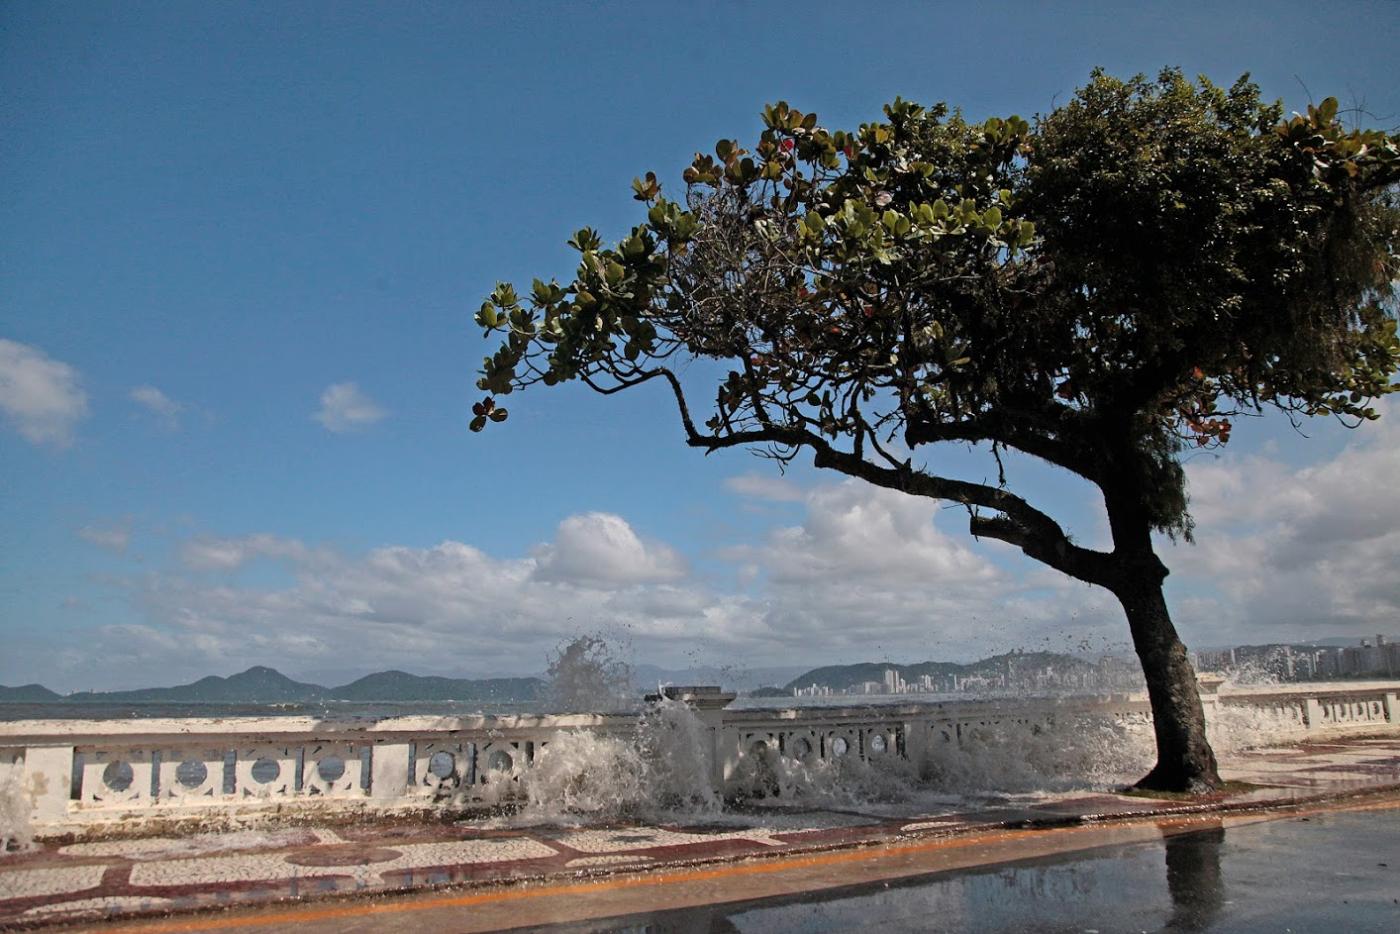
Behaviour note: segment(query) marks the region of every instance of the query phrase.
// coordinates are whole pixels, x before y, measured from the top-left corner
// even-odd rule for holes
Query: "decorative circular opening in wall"
[[[455,758],[451,753],[444,751],[439,751],[432,754],[429,760],[428,772],[440,780],[445,779],[453,775],[456,771]]]
[[[323,758],[318,761],[316,768],[317,773],[321,780],[328,783],[333,782],[341,778],[345,772],[345,761],[338,756],[332,755]]]
[[[280,775],[281,767],[277,761],[266,757],[261,757],[255,761],[250,770],[250,774],[253,780],[261,784],[266,784],[275,780]]]
[[[111,761],[105,768],[102,774],[102,780],[105,786],[112,791],[118,792],[125,791],[130,787],[134,779],[134,773],[131,765],[123,761]]]
[[[194,789],[203,785],[208,777],[208,767],[203,761],[191,759],[182,761],[176,769],[176,780],[187,789]]]

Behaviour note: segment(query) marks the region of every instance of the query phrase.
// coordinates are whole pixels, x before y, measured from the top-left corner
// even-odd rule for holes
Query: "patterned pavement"
[[[397,892],[439,886],[578,876],[700,862],[808,852],[922,836],[943,836],[1002,826],[1031,826],[1187,812],[1293,804],[1312,799],[1400,788],[1400,738],[1341,740],[1240,753],[1223,762],[1222,775],[1256,787],[1189,802],[1101,793],[965,801],[938,809],[913,807],[903,816],[864,813],[859,809],[793,811],[773,810],[728,814],[711,823],[569,827],[511,827],[508,822],[387,822],[210,834],[179,838],[151,838],[42,845],[33,851],[0,857],[0,928],[24,928],[62,921],[107,919],[259,904],[321,896]]]

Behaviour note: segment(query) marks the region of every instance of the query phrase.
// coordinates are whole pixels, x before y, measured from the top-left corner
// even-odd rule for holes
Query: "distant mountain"
[[[400,671],[385,671],[366,676],[346,685],[332,689],[327,694],[328,698],[336,700],[371,701],[477,701],[524,702],[539,699],[546,683],[538,678],[457,679],[433,676],[416,676]]]
[[[857,688],[865,682],[882,682],[886,671],[895,670],[907,682],[916,682],[925,674],[937,680],[951,676],[991,676],[1048,667],[1064,672],[1093,668],[1091,664],[1079,658],[1058,653],[1042,652],[1011,652],[966,664],[930,661],[908,665],[870,662],[819,667],[794,678],[785,685],[788,692],[797,687],[807,687],[813,684],[839,691]]]
[[[61,700],[62,696],[38,684],[30,684],[22,686],[10,687],[0,685],[0,703],[47,703]]]
[[[374,673],[335,688],[296,681],[269,667],[258,666],[228,677],[209,676],[187,685],[108,692],[83,692],[62,696],[36,684],[12,688],[0,687],[0,703],[239,704],[291,704],[330,701],[379,702],[431,702],[454,701],[517,703],[541,699],[547,683],[538,677],[467,679],[414,675],[397,670]],[[1080,659],[1054,652],[1009,653],[967,664],[931,661],[907,665],[872,662],[822,667],[803,671],[799,668],[729,669],[698,667],[678,670],[639,665],[632,674],[635,686],[653,688],[658,684],[717,684],[733,690],[749,691],[787,681],[782,694],[814,683],[839,691],[857,687],[864,681],[883,681],[885,671],[895,669],[906,682],[917,682],[925,673],[939,680],[953,674],[961,676],[989,676],[1049,667],[1065,672],[1093,667]]]
[[[230,704],[294,704],[337,700],[367,702],[458,701],[489,702],[527,702],[539,698],[545,686],[542,678],[459,679],[415,676],[401,671],[378,672],[333,689],[294,680],[269,667],[257,666],[229,677],[209,676],[187,685],[106,692],[78,692],[65,697],[36,684],[13,688],[0,686],[0,703]]]
[[[227,677],[209,676],[190,684],[164,688],[152,688],[111,692],[81,692],[69,695],[64,699],[71,702],[130,703],[299,703],[321,700],[328,692],[323,686],[293,681],[270,667],[256,666],[241,673]]]

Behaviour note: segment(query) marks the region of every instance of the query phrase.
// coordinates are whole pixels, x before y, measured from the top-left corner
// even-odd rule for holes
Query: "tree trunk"
[[[1203,794],[1221,785],[1214,753],[1207,738],[1203,711],[1194,669],[1172,622],[1161,586],[1169,572],[1156,554],[1152,539],[1153,523],[1147,504],[1150,491],[1144,488],[1143,477],[1149,475],[1131,441],[1131,433],[1125,432],[1111,449],[1110,463],[1117,464],[1117,474],[1103,487],[1117,566],[1109,587],[1123,605],[1144,675],[1152,711],[1158,758],[1152,770],[1136,784],[1138,788]]]
[[[1143,669],[1151,705],[1158,758],[1155,766],[1135,787],[1156,790],[1201,793],[1220,787],[1215,756],[1206,735],[1204,716],[1193,666],[1169,616],[1159,576],[1146,571],[1123,581],[1115,590],[1126,612],[1135,648]]]

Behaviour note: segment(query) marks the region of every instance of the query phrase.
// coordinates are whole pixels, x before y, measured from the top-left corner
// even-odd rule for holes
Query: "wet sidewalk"
[[[1141,818],[1288,806],[1325,799],[1400,789],[1400,738],[1350,739],[1247,752],[1224,760],[1223,777],[1249,785],[1200,802],[1097,793],[960,801],[956,806],[801,810],[761,808],[698,824],[509,827],[470,821],[367,823],[236,832],[177,838],[150,838],[44,845],[32,852],[0,857],[0,927],[21,928],[58,922],[127,919],[214,909],[246,909],[294,900],[425,891],[446,886],[469,887],[454,900],[499,897],[503,885],[636,877],[637,872],[680,868],[807,856],[809,861],[845,860],[852,848],[945,848],[1012,828],[1075,827]],[[367,900],[327,907],[342,928]],[[1020,852],[1030,841],[1000,835],[1010,854]]]

